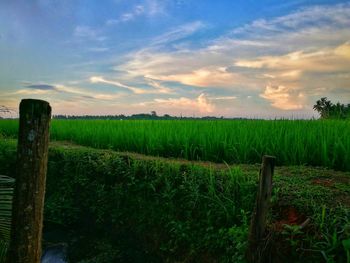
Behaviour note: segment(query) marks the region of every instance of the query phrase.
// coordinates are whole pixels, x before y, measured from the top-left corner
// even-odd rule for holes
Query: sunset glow
[[[49,101],[55,114],[83,115],[126,114],[155,111],[159,114],[184,115],[265,118],[285,117],[308,118],[317,115],[312,109],[314,102],[321,97],[327,97],[334,101],[349,102],[350,95],[350,1],[230,1],[133,0],[129,1],[116,0],[100,1],[6,0],[0,2],[0,104],[17,110],[21,98],[37,98]]]

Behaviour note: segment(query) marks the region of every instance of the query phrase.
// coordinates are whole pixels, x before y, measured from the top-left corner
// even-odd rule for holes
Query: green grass
[[[44,227],[47,232],[64,229],[70,249],[69,262],[92,263],[110,262],[203,262],[207,259],[217,259],[221,262],[242,262],[247,238],[248,221],[247,217],[253,206],[256,183],[256,176],[245,176],[237,166],[223,170],[216,170],[204,166],[182,162],[169,162],[156,158],[137,159],[127,154],[122,155],[111,150],[98,150],[79,146],[57,145],[50,146],[49,155],[44,214]],[[15,165],[16,153],[14,140],[0,140],[0,173],[10,175]],[[50,243],[44,235],[44,243]]]
[[[99,150],[66,143],[57,142],[50,145],[45,206],[45,227],[47,232],[63,228],[68,235],[67,242],[73,250],[70,256],[71,262],[182,262],[243,262],[247,243],[248,228],[257,190],[258,171],[261,165],[248,165],[230,166],[204,162],[191,162],[124,153],[119,153],[109,150]],[[350,262],[350,173],[321,168],[301,166],[277,166],[275,170],[273,189],[272,207],[268,226],[272,231],[271,240],[273,256],[279,262]],[[0,174],[12,175],[15,166],[16,154],[16,141],[0,139]],[[277,231],[273,231],[275,225],[287,219],[289,215],[281,213],[287,207],[294,207],[301,219],[296,223],[285,226]],[[303,230],[298,227],[307,217],[311,222]]]
[[[91,147],[135,152],[150,155],[167,157],[184,158],[190,160],[203,160],[224,163],[260,163],[262,154],[268,154],[277,156],[278,165],[306,165],[330,167],[339,170],[350,171],[350,121],[342,121],[330,120],[326,121],[306,120],[276,120],[272,121],[260,120],[206,121],[183,121],[179,120],[165,121],[132,121],[78,120],[53,120],[51,131],[51,140],[64,140]],[[18,120],[1,120],[0,125],[0,134],[7,137],[15,137],[18,129]]]

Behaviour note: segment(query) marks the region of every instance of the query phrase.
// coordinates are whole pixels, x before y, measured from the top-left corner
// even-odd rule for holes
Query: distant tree
[[[6,119],[6,114],[10,114],[10,116],[12,112],[13,114],[15,111],[4,105],[0,105],[0,115],[4,114],[2,115],[4,115]],[[1,116],[0,117],[2,118]]]
[[[153,117],[157,117],[157,115],[156,111],[151,111],[151,116]]]
[[[323,119],[341,119],[350,118],[350,104],[345,105],[338,102],[334,105],[329,99],[328,101],[327,97],[324,97],[319,100],[316,103],[313,107],[313,109],[317,111],[320,115],[322,120]]]
[[[177,116],[173,116],[168,114],[164,114],[163,116],[158,116],[154,110],[154,113],[143,113],[133,114],[129,116],[123,115],[124,114],[116,115],[53,115],[54,120],[55,119],[72,120],[94,120],[98,119],[103,120],[177,120],[181,119],[188,120],[212,120],[227,119],[225,120],[239,119],[241,120],[246,118],[228,118],[221,116],[220,118],[218,117],[213,116],[195,117]]]
[[[317,111],[320,115],[322,119],[326,119],[329,118],[330,106],[331,108],[332,104],[330,100],[327,100],[327,97],[324,97],[319,100],[318,99],[316,103],[313,107],[313,109]]]
[[[10,109],[7,107],[3,105],[0,105],[0,113],[10,113]]]

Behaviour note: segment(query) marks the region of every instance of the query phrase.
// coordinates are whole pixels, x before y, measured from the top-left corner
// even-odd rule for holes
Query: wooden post
[[[260,170],[259,181],[259,186],[257,195],[256,204],[253,215],[252,216],[249,235],[249,243],[248,248],[247,255],[249,262],[260,262],[258,263],[266,262],[269,260],[265,250],[265,242],[264,242],[266,226],[267,217],[269,210],[270,201],[272,190],[272,181],[274,170],[275,161],[276,157],[272,156],[263,156],[262,162],[262,166]]]
[[[11,233],[10,245],[7,258],[7,263],[39,263],[41,258],[42,227],[45,189],[48,154],[49,133],[49,129],[51,117],[51,108],[48,102],[39,100],[25,99],[20,102],[20,116],[19,133],[17,151],[17,163],[15,192],[13,203]]]

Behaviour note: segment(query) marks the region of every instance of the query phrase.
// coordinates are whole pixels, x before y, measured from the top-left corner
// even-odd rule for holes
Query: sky
[[[169,114],[179,116],[214,116],[260,118],[310,118],[318,115],[311,109],[317,99],[325,96],[335,102],[350,103],[350,1],[302,0],[281,1],[275,0],[102,0],[0,0],[0,104],[17,110],[20,100],[24,98],[42,99],[49,101],[53,109],[53,114],[92,115],[148,113],[155,110],[158,115]]]

